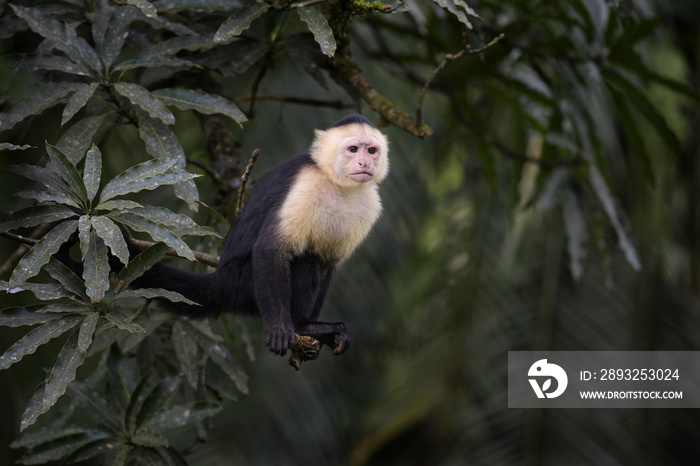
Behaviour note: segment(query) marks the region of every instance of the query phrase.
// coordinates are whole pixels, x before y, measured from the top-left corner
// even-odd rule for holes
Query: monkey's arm
[[[258,309],[263,321],[266,332],[266,344],[273,353],[283,355],[294,340],[294,328],[290,314],[291,278],[289,260],[276,244],[268,239],[268,235],[263,234],[254,245],[252,253],[254,292]]]

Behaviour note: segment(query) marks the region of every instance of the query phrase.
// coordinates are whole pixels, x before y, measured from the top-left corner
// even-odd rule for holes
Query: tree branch
[[[352,59],[349,44],[348,28],[352,15],[356,13],[367,13],[367,11],[354,11],[352,2],[338,2],[331,5],[332,10],[329,15],[329,24],[338,45],[333,61],[334,66],[339,73],[355,90],[371,109],[380,115],[385,122],[398,127],[421,139],[425,139],[432,134],[432,130],[429,126],[415,120],[372,87],[363,75],[361,69]]]
[[[443,60],[433,71],[420,92],[416,107],[416,120],[419,124],[423,124],[422,113],[422,107],[423,101],[428,89],[435,78],[445,67],[450,62],[460,58],[466,54],[477,54],[483,52],[503,39],[506,36],[502,33],[496,37],[483,47],[476,49],[471,49],[471,45],[466,45],[461,51],[455,54],[447,54]]]
[[[238,194],[236,210],[236,216],[239,215],[243,206],[243,198],[246,184],[249,178],[251,172],[259,154],[260,150],[256,148],[253,152],[244,172],[241,178],[241,185],[239,189]]]

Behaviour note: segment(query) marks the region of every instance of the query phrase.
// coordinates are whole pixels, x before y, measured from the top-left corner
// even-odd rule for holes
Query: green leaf
[[[92,390],[84,383],[78,380],[74,380],[68,387],[71,393],[73,400],[95,418],[105,423],[117,432],[121,429],[120,420],[116,418],[114,411],[106,400]]]
[[[62,136],[56,145],[68,158],[73,164],[77,164],[83,157],[90,147],[107,114],[102,115],[93,116],[82,119],[69,128]]]
[[[582,22],[582,26],[581,28],[586,35],[587,38],[590,42],[596,29],[593,22],[592,18],[591,13],[588,8],[585,1],[581,0],[575,0],[569,3],[578,14],[581,18]],[[610,18],[608,24],[609,26],[612,20]]]
[[[142,205],[136,202],[128,200],[112,200],[99,204],[96,208],[96,210],[101,211],[120,211],[142,207]]]
[[[120,6],[111,9],[113,12],[104,32],[99,41],[96,39],[98,50],[102,51],[101,56],[106,68],[109,69],[118,57],[129,35],[129,28],[136,16],[136,10],[127,6]],[[100,14],[105,15],[106,11],[101,11]]]
[[[157,119],[153,119],[143,114],[139,119],[139,135],[145,144],[147,152],[157,158],[168,158],[177,160],[172,171],[175,173],[186,173],[184,169],[186,165],[186,161],[184,151],[179,141],[170,128]],[[187,202],[191,210],[196,211],[198,208],[197,204],[199,197],[197,187],[192,179],[188,179],[175,184],[175,192],[177,197]]]
[[[124,71],[137,68],[173,67],[198,67],[195,63],[191,61],[175,57],[138,57],[121,62],[115,67],[115,71]]]
[[[567,190],[564,196],[563,206],[564,222],[568,240],[567,247],[569,255],[571,273],[575,280],[580,280],[583,274],[583,265],[586,255],[586,245],[588,238],[588,231],[584,213],[576,196],[573,191]]]
[[[61,316],[55,315],[47,315],[31,311],[25,308],[16,307],[18,308],[13,308],[3,309],[0,313],[0,326],[11,327],[16,327],[30,325],[43,324],[57,319]]]
[[[241,339],[245,345],[247,354],[251,362],[255,361],[255,347],[252,341],[248,326],[245,320],[239,315],[226,314],[227,319],[230,327],[231,320],[235,321],[236,326],[238,327]]]
[[[441,7],[447,10],[455,16],[462,23],[469,29],[473,29],[473,26],[466,16],[468,14],[474,17],[479,18],[475,11],[463,0],[432,0]]]
[[[651,17],[632,22],[626,22],[621,34],[617,39],[615,47],[622,46],[624,50],[632,48],[635,44],[641,40],[651,36],[661,23],[661,19],[658,17]]]
[[[183,325],[182,320],[176,320],[172,328],[171,339],[176,356],[180,364],[181,370],[191,387],[197,390],[198,382],[198,369],[199,361],[197,357],[198,351],[196,335],[187,330],[187,327]]]
[[[627,261],[633,269],[639,271],[641,266],[637,252],[623,224],[623,217],[615,205],[615,201],[603,177],[595,166],[591,166],[589,173],[589,180],[594,191],[617,235],[618,239],[618,245],[625,255]]]
[[[62,302],[58,303],[49,304],[35,311],[42,314],[68,314],[75,315],[79,314],[86,316],[95,312],[95,308],[89,304],[85,303],[69,303]]]
[[[239,364],[228,349],[221,344],[205,338],[196,339],[204,351],[208,354],[212,361],[220,367],[229,377],[234,383],[239,391],[244,394],[248,394],[248,377],[242,369]]]
[[[123,354],[116,345],[112,345],[108,351],[109,353],[107,364],[114,369],[107,372],[108,387],[121,408],[126,409],[130,402],[131,396],[131,392],[135,389],[136,383],[134,376],[133,370],[124,357]],[[117,335],[122,332],[115,328]]]
[[[104,298],[105,292],[110,288],[109,277],[110,270],[107,247],[102,239],[97,233],[94,228],[90,228],[88,235],[87,248],[84,258],[84,262],[83,279],[85,280],[86,292],[93,303],[101,301]],[[81,248],[84,243],[81,237]]]
[[[108,455],[103,459],[102,466],[125,466],[127,460],[132,448],[127,446],[123,444],[118,444],[113,446],[112,454]]]
[[[108,182],[102,191],[100,198],[100,204],[119,195],[141,191],[143,189],[154,189],[159,185],[153,186],[153,179],[163,175],[175,165],[176,159],[153,159],[131,167]]]
[[[145,0],[126,0],[126,4],[132,5],[136,7],[143,12],[146,16],[154,19],[158,18],[157,10],[149,1]]]
[[[156,432],[151,431],[143,429],[138,429],[135,433],[132,438],[134,442],[138,445],[148,447],[160,447],[167,446],[169,443],[166,437]],[[168,464],[166,463],[156,462],[156,464]]]
[[[114,444],[124,446],[124,444],[117,443],[114,438],[109,437],[107,438],[101,438],[90,442],[83,445],[74,451],[69,455],[64,455],[65,459],[65,464],[81,463],[86,464],[85,462],[94,458],[99,455],[106,454],[105,456],[112,456],[116,445]],[[101,466],[106,463],[100,462]]]
[[[26,228],[35,226],[44,223],[59,221],[76,215],[74,211],[64,206],[50,205],[39,205],[26,208],[13,212],[0,214],[0,231],[4,232],[20,228]]]
[[[263,3],[251,3],[238,10],[225,21],[217,31],[212,42],[217,43],[226,42],[232,38],[239,35],[244,31],[249,28],[252,21],[260,16],[270,8],[270,5]]]
[[[102,161],[102,155],[97,146],[93,144],[90,150],[87,152],[83,174],[83,181],[87,191],[88,200],[92,203],[98,191],[101,179]]]
[[[122,354],[129,352],[142,342],[144,338],[151,334],[164,323],[172,319],[172,315],[165,312],[155,312],[139,318],[137,323],[143,327],[146,333],[145,334],[137,333],[131,333],[127,335],[122,335],[118,343]]]
[[[162,242],[173,248],[178,255],[192,261],[195,260],[194,254],[188,245],[182,240],[165,227],[159,224],[139,216],[126,212],[116,214],[109,214],[110,218],[127,226],[134,230],[147,233],[152,237],[155,242]]]
[[[110,249],[113,255],[120,259],[123,264],[127,265],[129,261],[129,252],[127,244],[121,231],[117,225],[109,218],[105,216],[93,216],[91,220],[92,225],[98,235]]]
[[[166,105],[171,105],[183,110],[194,110],[200,113],[209,115],[219,113],[227,116],[239,123],[247,121],[245,114],[231,101],[223,97],[196,90],[171,88],[165,88],[152,92],[158,98]]]
[[[177,374],[163,380],[147,397],[136,419],[136,425],[140,427],[148,420],[162,411],[169,406],[172,401],[177,394],[182,382],[182,374]]]
[[[198,57],[197,62],[207,68],[219,70],[224,77],[235,77],[245,72],[258,63],[266,58],[271,46],[262,40],[258,40],[247,37],[239,37],[237,40],[229,44],[218,46],[216,50],[200,57]]]
[[[120,329],[125,330],[131,333],[138,333],[145,334],[146,332],[143,327],[138,324],[132,322],[125,315],[118,311],[115,311],[108,313],[104,316],[108,321],[112,323]]]
[[[82,317],[80,316],[67,316],[57,319],[53,319],[36,328],[33,329],[23,337],[12,345],[0,358],[0,370],[5,369],[18,362],[25,356],[34,353],[38,347],[59,336],[69,330],[75,327]]]
[[[72,97],[68,101],[63,113],[62,118],[61,125],[66,124],[79,110],[85,106],[96,90],[99,85],[96,81],[92,83],[84,85],[74,93]]]
[[[62,244],[66,242],[77,228],[77,221],[71,220],[60,223],[51,230],[36,244],[32,248],[28,253],[24,255],[14,270],[9,282],[9,286],[13,288],[23,283],[30,278],[38,274],[41,269],[50,259],[52,255],[56,253]]]
[[[81,205],[88,206],[88,194],[83,180],[74,164],[56,147],[46,143],[46,149],[52,164],[52,168],[67,184],[77,199],[81,200]]]
[[[15,196],[25,199],[35,200],[40,203],[52,203],[68,205],[78,207],[77,203],[71,198],[62,194],[45,191],[31,190],[26,190],[14,193]]]
[[[79,336],[79,331],[74,331],[61,350],[44,384],[39,388],[30,402],[21,420],[21,430],[34,423],[39,416],[49,410],[65,392],[69,383],[75,379],[75,374],[77,369],[84,361],[85,353],[81,351],[78,344]],[[41,397],[37,396],[41,393]]]
[[[655,184],[655,176],[652,163],[646,148],[646,146],[640,133],[640,129],[630,109],[627,100],[623,94],[613,87],[608,87],[610,94],[614,101],[618,116],[618,120],[625,134],[627,141],[632,149],[638,156],[636,159],[641,165],[643,173],[651,184]]]
[[[122,291],[118,296],[121,298],[144,298],[148,299],[161,298],[174,302],[182,302],[191,305],[200,305],[200,304],[188,299],[179,293],[163,289],[139,288],[140,289]]]
[[[21,150],[25,150],[33,148],[33,146],[29,145],[25,145],[21,146],[8,143],[4,142],[6,143],[0,143],[0,151],[10,151]]]
[[[109,259],[107,255],[107,247],[94,229],[91,229],[89,235],[90,239],[88,245],[87,253],[84,258],[83,279],[85,282],[86,292],[90,299],[93,303],[100,302],[109,288]]]
[[[126,82],[118,82],[113,85],[116,92],[125,97],[138,107],[142,109],[152,117],[161,120],[164,124],[175,124],[175,117],[160,101],[147,90],[138,84]]]
[[[68,100],[68,96],[78,90],[82,85],[76,83],[54,82],[43,82],[36,85],[30,96],[13,107],[8,111],[4,113],[0,113],[0,132],[10,130],[18,123],[25,120],[30,116],[40,114],[45,110]]]
[[[238,7],[239,3],[228,0],[159,0],[158,5],[159,11],[174,12],[186,11],[189,12],[202,12],[207,13],[222,12],[226,12],[234,10]]]
[[[156,426],[160,428],[172,428],[181,427],[188,424],[197,422],[201,420],[214,415],[221,411],[222,407],[219,403],[211,402],[197,402],[189,404],[175,406],[150,419],[144,426]]]
[[[213,36],[209,34],[203,35],[176,37],[160,42],[155,43],[149,47],[146,48],[134,59],[139,60],[144,60],[148,58],[163,57],[171,57],[183,50],[193,52],[212,47]]]
[[[11,443],[9,447],[16,449],[23,448],[32,449],[64,437],[72,436],[78,434],[85,434],[91,432],[92,428],[81,426],[61,426],[59,427],[45,427],[30,433],[24,433],[16,440]]]
[[[93,340],[93,336],[98,322],[100,317],[99,312],[92,312],[84,318],[83,322],[80,327],[79,334],[78,347],[83,353],[87,352]]]
[[[19,285],[11,288],[8,282],[0,280],[0,290],[4,289],[7,292],[12,294],[24,291],[31,291],[37,299],[44,301],[54,300],[64,298],[75,299],[74,295],[66,290],[61,285],[53,283],[47,284],[42,284],[25,282]]]
[[[161,459],[164,461],[167,466],[188,466],[188,462],[187,462],[182,454],[172,446],[166,447],[157,447],[156,450]]]
[[[102,65],[97,55],[84,38],[78,37],[74,28],[44,15],[37,8],[26,8],[15,5],[11,5],[17,15],[26,21],[31,29],[45,38],[56,48],[66,53],[68,57],[77,63],[85,65],[94,71],[98,76],[102,69]]]
[[[337,46],[333,33],[325,18],[318,9],[310,6],[297,8],[298,13],[301,18],[307,25],[310,32],[312,32],[316,41],[321,47],[322,52],[329,57],[333,57]]]
[[[85,284],[71,269],[57,259],[52,257],[45,266],[44,269],[52,278],[56,280],[69,292],[86,301],[89,299],[85,292]]]
[[[155,374],[151,372],[141,380],[131,396],[129,404],[126,411],[125,420],[125,426],[130,434],[134,434],[138,426],[137,421],[138,417],[145,402],[148,397],[156,387],[158,382]]]
[[[170,249],[165,243],[158,243],[144,250],[131,260],[125,268],[121,270],[117,276],[115,286],[115,291],[117,294],[121,290],[126,288],[134,280],[141,276],[145,271],[149,270],[152,266],[161,261],[165,254]]]
[[[186,229],[187,228],[195,228],[199,227],[196,222],[186,215],[178,214],[164,207],[148,206],[140,206],[138,207],[125,209],[126,211],[166,226]]]
[[[106,434],[97,430],[90,430],[83,434],[66,435],[40,445],[23,455],[18,461],[19,464],[31,465],[38,464],[43,464],[53,460],[60,460],[66,458],[86,445],[95,441],[99,438],[104,438]]]
[[[9,170],[31,180],[37,181],[45,185],[50,193],[53,193],[57,199],[61,199],[63,203],[74,207],[81,208],[80,204],[80,200],[77,195],[73,192],[65,181],[56,173],[51,169],[42,167],[35,165],[20,164],[8,167]],[[47,197],[51,196],[49,193]]]
[[[682,146],[678,138],[669,126],[666,120],[649,100],[646,94],[634,84],[623,76],[621,73],[611,68],[604,68],[603,75],[607,82],[616,87],[626,96],[626,101],[635,107],[652,125],[656,131],[670,149],[677,155],[683,152]]]
[[[90,76],[93,74],[90,69],[83,65],[70,60],[64,57],[54,56],[40,56],[38,57],[30,57],[23,61],[22,66],[32,71],[40,70],[57,71],[80,76]]]
[[[83,261],[87,255],[90,243],[90,234],[92,227],[89,215],[82,215],[78,221],[78,232],[79,244],[81,251],[81,256]]]

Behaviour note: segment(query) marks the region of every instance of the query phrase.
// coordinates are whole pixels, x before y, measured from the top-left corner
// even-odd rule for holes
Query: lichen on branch
[[[371,85],[364,76],[360,67],[352,59],[350,49],[349,26],[354,15],[388,11],[392,8],[379,2],[371,2],[364,0],[337,0],[329,3],[328,8],[329,25],[333,32],[337,45],[337,49],[333,59],[333,64],[336,69],[356,91],[363,100],[376,112],[380,115],[385,122],[398,127],[421,139],[425,139],[432,134],[432,129],[427,125],[414,119],[375,89]]]

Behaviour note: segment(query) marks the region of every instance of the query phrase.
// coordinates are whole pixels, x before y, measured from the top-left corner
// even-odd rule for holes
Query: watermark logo
[[[532,364],[528,372],[529,381],[538,398],[555,398],[561,395],[565,390],[568,384],[568,378],[566,373],[563,368],[555,364],[548,363],[546,359],[541,359]],[[552,384],[552,379],[557,381],[556,389],[550,392]],[[542,381],[541,386],[538,380]]]

